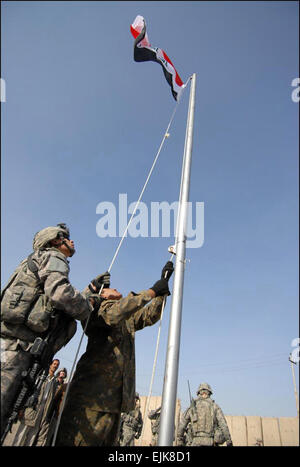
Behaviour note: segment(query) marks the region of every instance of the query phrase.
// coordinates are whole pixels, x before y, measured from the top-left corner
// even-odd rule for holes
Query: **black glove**
[[[162,270],[161,279],[162,279],[166,278],[168,281],[171,276],[174,270],[174,266],[172,262],[170,261],[168,261],[165,265],[163,269]]]
[[[170,295],[170,293],[168,285],[168,280],[166,279],[161,279],[155,283],[151,288],[154,292],[155,292],[156,296]]]
[[[227,447],[232,447],[233,445],[232,441],[227,441],[226,445],[227,443]]]
[[[98,311],[103,300],[98,294],[93,294],[88,297],[89,301],[91,298],[92,300],[93,311],[98,312]]]
[[[89,289],[93,292],[91,293],[99,293],[99,292],[103,283],[103,285],[104,288],[109,288],[110,284],[110,274],[109,272],[105,272],[105,273],[99,275],[94,279],[93,279],[89,285]],[[91,284],[95,287],[96,290],[94,290],[91,286]]]

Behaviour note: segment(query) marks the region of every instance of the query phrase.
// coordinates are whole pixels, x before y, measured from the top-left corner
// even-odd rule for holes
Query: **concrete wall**
[[[231,435],[234,446],[299,446],[299,419],[296,417],[284,417],[278,418],[270,417],[248,416],[225,416]]]
[[[299,419],[295,417],[284,417],[278,418],[254,416],[235,416],[225,415],[234,446],[299,446]],[[145,446],[150,445],[152,436],[151,429],[151,422],[146,415],[144,416],[145,407],[147,398],[141,395],[141,410],[145,425],[142,438],[135,440],[135,446]],[[175,439],[177,436],[178,425],[181,413],[181,407],[180,400],[177,400],[175,418]],[[149,411],[156,409],[161,405],[161,396],[152,396],[149,405]],[[176,445],[175,441],[173,444]]]

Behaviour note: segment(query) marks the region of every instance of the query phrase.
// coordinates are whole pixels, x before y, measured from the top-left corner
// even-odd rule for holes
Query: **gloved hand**
[[[233,445],[232,441],[227,441],[226,445],[227,445],[228,448],[229,446],[232,447]]]
[[[93,294],[88,297],[88,298],[93,308],[93,311],[98,312],[98,311],[100,307],[101,303],[104,300],[97,294]]]
[[[162,268],[161,279],[162,279],[166,278],[168,281],[171,276],[174,270],[174,266],[172,262],[173,261],[168,261],[165,265],[163,269]]]
[[[99,275],[94,279],[93,279],[89,285],[89,289],[93,292],[91,293],[99,293],[100,290],[103,283],[103,287],[109,288],[110,284],[110,274],[109,272],[105,272],[105,273]],[[91,284],[94,286],[94,290],[93,287],[91,285]]]
[[[168,280],[166,279],[161,279],[155,283],[151,288],[155,293],[157,297],[158,296],[170,295],[170,293],[168,285]]]

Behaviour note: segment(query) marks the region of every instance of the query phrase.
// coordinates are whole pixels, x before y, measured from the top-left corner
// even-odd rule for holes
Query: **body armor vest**
[[[196,402],[196,409],[197,417],[192,418],[193,429],[194,435],[203,435],[208,434],[206,435],[213,438],[215,422],[214,407],[214,402],[210,399],[198,399]]]
[[[33,332],[42,333],[48,329],[50,317],[52,311],[48,304],[44,294],[43,287],[39,279],[37,272],[38,268],[32,259],[31,255],[21,262],[10,278],[6,286],[1,294],[1,321],[8,324],[19,325],[24,324],[30,328]]]
[[[56,352],[68,342],[72,338],[76,331],[77,326],[75,320],[61,311],[58,312],[59,316],[54,316],[55,310],[44,293],[43,285],[40,280],[37,272],[38,267],[31,257],[37,253],[33,253],[21,262],[9,279],[7,284],[1,293],[1,334],[4,336],[23,340],[27,342],[34,342],[35,338],[40,336],[42,337],[53,328],[60,328],[55,330],[55,338],[52,345]]]

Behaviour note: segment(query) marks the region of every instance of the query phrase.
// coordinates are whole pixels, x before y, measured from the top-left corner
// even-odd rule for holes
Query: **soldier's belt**
[[[194,437],[201,437],[211,438],[215,437],[211,434],[203,432],[198,432],[194,434]]]

